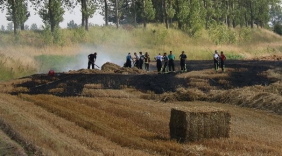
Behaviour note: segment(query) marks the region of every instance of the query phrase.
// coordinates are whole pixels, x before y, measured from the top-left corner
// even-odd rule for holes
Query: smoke
[[[97,66],[99,66],[101,69],[101,66],[107,62],[110,62],[116,64],[120,66],[123,66],[126,56],[128,52],[121,52],[116,49],[118,51],[109,50],[109,48],[100,48],[96,46],[86,45],[81,45],[81,47],[79,50],[78,54],[72,57],[72,60],[67,62],[67,63],[60,65],[60,69],[56,69],[60,72],[66,72],[70,70],[76,70],[83,69],[87,69],[88,63],[88,55],[97,52],[97,58],[95,64],[96,64],[95,68],[97,69]],[[51,66],[50,69],[52,68]]]

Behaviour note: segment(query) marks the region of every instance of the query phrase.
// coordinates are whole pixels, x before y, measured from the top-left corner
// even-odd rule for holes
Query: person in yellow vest
[[[148,53],[149,52],[145,52],[144,58],[145,68],[146,71],[149,71],[149,69],[150,57]]]

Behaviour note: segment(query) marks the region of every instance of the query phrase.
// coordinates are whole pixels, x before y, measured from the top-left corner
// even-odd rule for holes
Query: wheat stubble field
[[[145,73],[121,68],[113,71],[94,70],[90,71],[86,70],[58,74],[53,77],[42,74],[33,75],[19,79],[1,82],[0,87],[0,137],[0,155],[270,155],[282,155],[282,135],[281,96],[282,90],[280,70],[281,61],[230,61],[226,73],[212,71],[209,61],[195,61],[190,63],[187,73],[159,74],[153,73]],[[175,140],[170,140],[169,129],[170,112],[172,108],[185,107],[209,107],[211,106],[228,111],[231,115],[231,125],[230,138],[206,139],[189,143],[179,143]]]

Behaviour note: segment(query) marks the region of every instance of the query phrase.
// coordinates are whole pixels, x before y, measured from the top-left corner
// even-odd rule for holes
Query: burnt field
[[[222,73],[220,68],[218,72],[213,71],[213,61],[187,61],[187,72],[183,73],[179,73],[179,62],[175,62],[176,68],[176,73],[159,74],[155,71],[156,69],[155,65],[152,63],[150,67],[150,72],[139,72],[139,70],[133,73],[129,71],[121,72],[108,72],[110,71],[101,72],[97,70],[93,73],[86,73],[82,70],[75,73],[69,72],[61,73],[57,73],[53,76],[49,76],[46,74],[36,74],[30,76],[31,81],[16,85],[18,87],[26,87],[28,90],[27,94],[54,94],[60,96],[77,96],[81,95],[83,89],[86,84],[102,84],[101,89],[112,89],[133,88],[143,92],[151,91],[157,94],[161,94],[167,92],[175,92],[178,87],[182,87],[186,88],[198,86],[191,86],[192,81],[196,79],[198,80],[203,80],[214,89],[221,89],[226,90],[234,88],[258,85],[268,85],[277,81],[277,78],[269,78],[266,72],[270,70],[275,70],[275,72],[280,72],[280,68],[282,64],[281,61],[269,61],[247,60],[232,60],[226,62],[226,72]],[[211,91],[207,86],[206,88],[199,85],[199,89],[205,92]],[[51,92],[49,91],[56,88],[61,88],[61,92]],[[13,92],[12,94],[17,94],[17,92]],[[228,86],[227,83],[221,83],[224,82],[228,82]],[[178,75],[184,75],[179,77]]]
[[[281,155],[282,143],[281,129],[282,113],[281,61],[251,60],[234,60],[226,62],[226,72],[213,71],[213,61],[187,61],[188,72],[180,73],[178,62],[176,62],[176,73],[158,74],[153,62],[149,73],[135,68],[124,68],[111,63],[106,63],[99,69],[90,70],[84,69],[58,73],[53,76],[46,74],[37,74],[22,78],[0,83],[0,155],[107,155],[175,155],[179,156],[198,155]],[[215,108],[230,113],[230,126],[227,130],[228,137],[224,138],[218,137],[221,131],[220,129],[214,131],[212,138],[205,138],[193,142],[181,143],[171,138],[169,127],[172,108],[195,109],[202,111],[211,110]],[[195,131],[204,134],[214,127],[203,126]],[[218,123],[224,120],[219,118]]]

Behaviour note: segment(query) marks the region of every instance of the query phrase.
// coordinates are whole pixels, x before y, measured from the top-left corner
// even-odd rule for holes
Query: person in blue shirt
[[[130,53],[128,53],[127,57],[126,55],[126,60],[125,67],[127,67],[131,68],[132,66],[132,57]]]

